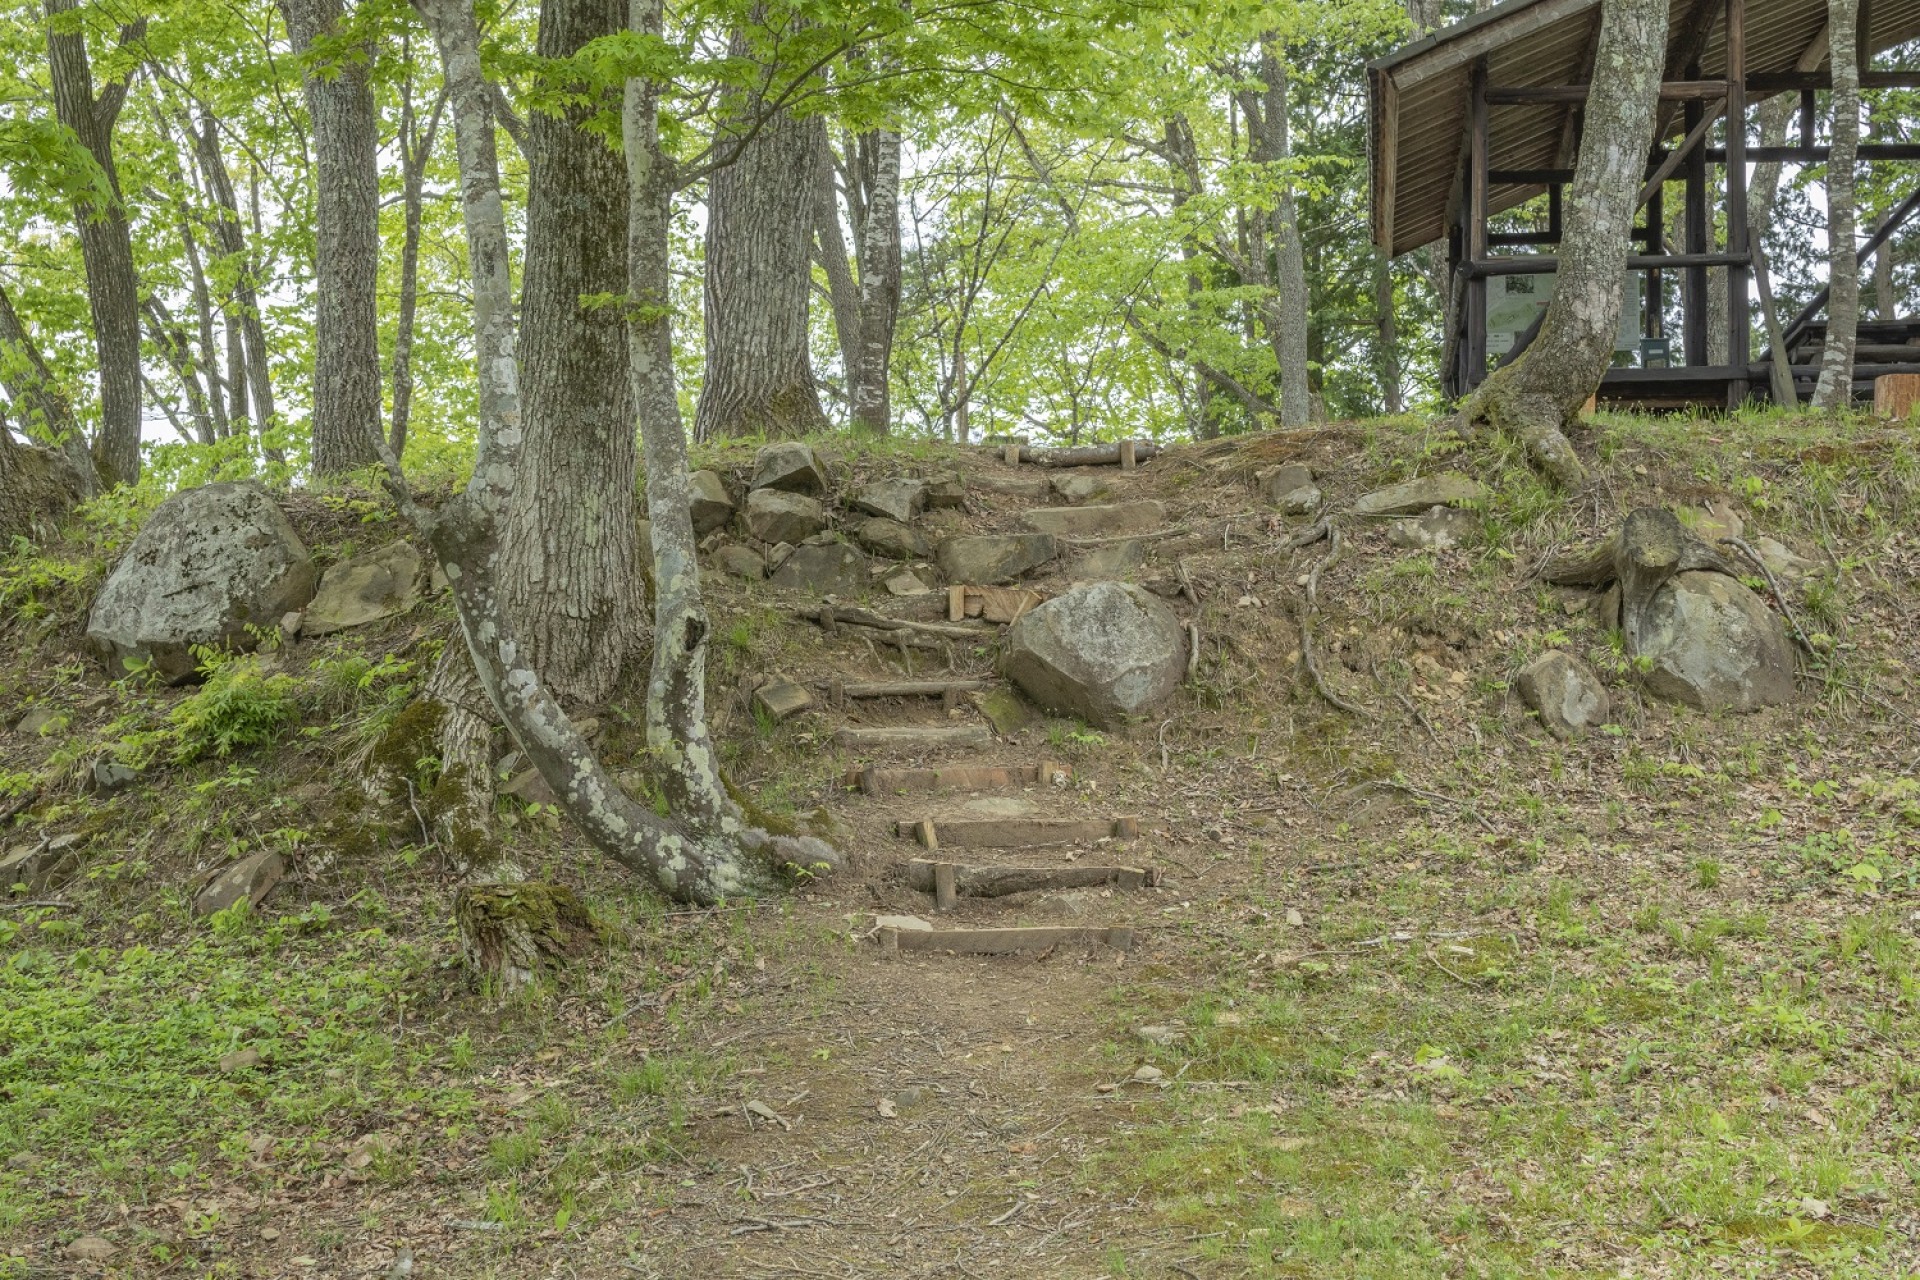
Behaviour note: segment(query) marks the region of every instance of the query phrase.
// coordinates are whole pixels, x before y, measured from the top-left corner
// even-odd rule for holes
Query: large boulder
[[[1366,494],[1356,501],[1353,508],[1354,514],[1364,516],[1409,515],[1427,511],[1434,506],[1450,507],[1474,504],[1485,500],[1486,490],[1480,483],[1460,473],[1448,471],[1414,479]]]
[[[762,448],[756,455],[750,486],[752,490],[774,489],[797,493],[821,493],[827,488],[827,473],[812,448],[800,442],[789,441],[770,444]]]
[[[797,546],[778,565],[771,574],[771,583],[777,587],[844,596],[858,595],[867,590],[871,577],[868,557],[854,547],[843,543],[831,541]]]
[[[861,512],[903,523],[911,521],[924,507],[927,495],[927,484],[919,479],[899,477],[879,480],[864,486],[854,498],[852,505]]]
[[[854,538],[868,552],[885,558],[902,560],[923,559],[931,553],[925,538],[911,526],[895,520],[875,516],[860,520],[852,530]]]
[[[1026,612],[1009,630],[1003,668],[1005,674],[1038,704],[1103,727],[1118,727],[1129,717],[1147,713],[1173,693],[1182,681],[1188,655],[1185,629],[1167,605],[1137,585],[1101,582],[1077,587]]]
[[[1520,671],[1517,682],[1518,690],[1524,702],[1537,713],[1543,726],[1555,737],[1564,740],[1575,739],[1591,727],[1606,723],[1610,714],[1610,700],[1603,686],[1586,666],[1563,652],[1552,650],[1541,654]]]
[[[696,536],[703,536],[723,526],[732,518],[735,508],[722,478],[713,470],[703,469],[691,473],[689,477],[689,513]]]
[[[364,555],[341,561],[327,569],[301,623],[301,633],[313,637],[409,612],[419,600],[425,572],[422,557],[410,543],[397,540]]]
[[[1655,592],[1641,617],[1634,654],[1650,664],[1645,683],[1654,695],[1704,710],[1746,712],[1789,701],[1794,691],[1795,657],[1778,619],[1762,600],[1733,577],[1717,572],[1693,569],[1676,575]]]
[[[746,509],[746,524],[751,537],[768,544],[799,543],[826,528],[828,518],[821,503],[810,497],[777,489],[757,489],[749,494]]]
[[[1316,484],[1312,469],[1305,464],[1293,463],[1258,473],[1257,478],[1261,501],[1289,515],[1309,515],[1320,506],[1322,495]]]
[[[1424,515],[1393,519],[1388,527],[1388,539],[1393,545],[1404,548],[1435,551],[1453,549],[1470,541],[1478,531],[1480,521],[1472,512],[1443,506],[1435,506]]]
[[[954,536],[940,542],[937,558],[940,569],[950,583],[983,585],[1011,581],[1052,560],[1058,551],[1055,537],[1046,533]]]
[[[128,660],[146,662],[170,684],[192,681],[199,666],[191,650],[198,646],[253,647],[256,629],[272,628],[286,613],[301,609],[313,595],[316,577],[305,547],[270,494],[250,481],[210,485],[174,494],[157,509],[112,572],[91,610],[86,637],[117,673]]]

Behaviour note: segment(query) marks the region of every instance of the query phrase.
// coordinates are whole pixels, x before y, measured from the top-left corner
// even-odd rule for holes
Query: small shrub
[[[232,657],[212,651],[197,651],[206,680],[202,687],[172,710],[169,716],[175,763],[187,763],[210,756],[224,758],[240,750],[270,744],[299,719],[298,681],[283,673],[267,673],[255,657]]]

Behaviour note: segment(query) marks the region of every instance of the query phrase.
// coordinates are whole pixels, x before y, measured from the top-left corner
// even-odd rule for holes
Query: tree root
[[[1297,613],[1300,630],[1301,662],[1317,694],[1328,703],[1338,709],[1363,720],[1375,719],[1372,712],[1343,698],[1332,690],[1322,674],[1314,657],[1312,628],[1317,609],[1317,592],[1320,575],[1338,559],[1343,549],[1343,543],[1337,527],[1323,520],[1313,528],[1325,527],[1325,535],[1329,543],[1329,551],[1309,572],[1303,603]]]

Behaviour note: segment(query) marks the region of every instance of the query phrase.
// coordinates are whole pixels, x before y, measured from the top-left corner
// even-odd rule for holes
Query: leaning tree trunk
[[[826,427],[810,362],[808,318],[811,282],[809,243],[813,217],[816,134],[811,123],[777,108],[755,134],[751,123],[768,107],[759,91],[733,94],[714,146],[721,163],[709,179],[705,274],[705,377],[695,415],[695,434],[702,439],[741,435],[796,436]],[[735,33],[731,54],[742,59],[751,53],[743,33]]]
[[[423,217],[424,179],[433,152],[446,99],[444,86],[437,95],[423,131],[415,134],[411,76],[402,85],[400,126],[398,144],[401,151],[403,223],[400,286],[391,363],[392,406],[387,446],[396,458],[403,458],[410,420],[413,387],[412,349],[418,298],[419,255]],[[411,46],[403,46],[403,54],[411,59]]]
[[[533,667],[507,625],[498,580],[507,516],[521,473],[522,426],[507,240],[489,101],[471,0],[416,0],[441,49],[453,114],[472,273],[480,412],[477,463],[467,489],[432,513],[415,506],[396,461],[386,455],[393,491],[413,522],[426,533],[446,572],[476,675],[496,711],[568,815],[602,851],[681,900],[705,903],[767,891],[778,883],[777,867],[784,862],[810,863],[828,850],[817,841],[782,838],[751,830],[736,836],[693,827],[676,815],[662,816],[621,792]],[[645,96],[645,82],[629,82],[627,116],[632,117],[634,96]]]
[[[249,410],[244,393],[251,392],[251,409],[257,436],[270,457],[274,449],[265,443],[277,411],[272,387],[266,343],[257,290],[260,273],[245,243],[237,199],[219,147],[217,120],[208,113],[195,137],[196,156],[206,185],[217,209],[212,229],[222,255],[227,259],[234,283],[228,305],[230,383],[235,399],[231,418],[237,423]]]
[[[634,421],[624,310],[593,301],[622,295],[627,288],[627,183],[621,158],[590,126],[594,116],[619,99],[602,100],[584,83],[564,87],[572,104],[562,110],[532,112],[527,122],[528,196],[520,346],[525,437],[520,463],[524,482],[515,492],[503,539],[499,584],[509,626],[550,691],[574,709],[597,707],[611,695],[625,663],[644,635],[644,595],[638,563]],[[557,66],[591,41],[626,30],[626,0],[542,0],[537,52]]]
[[[1826,337],[1819,378],[1812,399],[1812,407],[1827,409],[1845,408],[1851,403],[1859,307],[1859,272],[1856,254],[1856,166],[1860,106],[1856,30],[1860,0],[1828,0],[1829,55],[1831,64],[1831,143],[1826,182],[1830,283]]]
[[[96,98],[78,0],[46,0],[50,77],[58,120],[75,134],[104,176],[104,188],[83,187],[73,203],[84,268],[97,357],[102,420],[93,444],[93,466],[104,486],[135,482],[140,471],[141,395],[139,291],[127,217],[111,145],[114,127],[130,86],[128,77],[107,84]],[[121,31],[123,44],[141,38],[147,21],[143,18]]]
[[[66,456],[81,496],[92,497],[99,492],[99,478],[84,437],[71,408],[4,289],[0,287],[0,382],[13,402],[20,428],[29,439],[56,449]]]
[[[1512,433],[1524,443],[1532,460],[1556,481],[1571,488],[1583,479],[1582,465],[1562,430],[1598,385],[1610,361],[1619,320],[1629,239],[1651,140],[1668,27],[1668,0],[1606,0],[1570,199],[1567,204],[1556,286],[1536,338],[1517,359],[1496,369],[1467,401],[1465,419]]]
[[[815,256],[826,278],[829,303],[842,360],[849,401],[861,345],[860,334],[859,290],[851,268],[847,243],[841,227],[835,157],[824,121],[817,117],[814,121],[818,159],[814,206]],[[850,185],[854,180],[850,172],[847,179]]]
[[[1280,371],[1281,426],[1290,428],[1306,426],[1312,413],[1308,343],[1309,302],[1302,242],[1291,178],[1275,174],[1280,186],[1271,224],[1276,266],[1273,344]],[[1265,84],[1263,120],[1267,161],[1277,165],[1289,160],[1288,73],[1273,37],[1263,40],[1260,76]]]
[[[370,50],[363,44],[317,55],[313,45],[337,40],[348,15],[342,0],[280,0],[295,52],[300,55],[315,152],[315,358],[312,394],[312,465],[315,475],[325,477],[359,469],[379,461],[382,413],[377,330],[377,276],[379,259],[377,121],[367,67]]]
[[[17,536],[33,537],[54,528],[82,497],[79,477],[68,459],[54,450],[15,442],[4,412],[0,412],[0,541],[9,541]]]

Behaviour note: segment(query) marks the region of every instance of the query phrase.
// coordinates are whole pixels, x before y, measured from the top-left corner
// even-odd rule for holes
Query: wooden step
[[[1043,761],[1035,766],[995,766],[965,765],[941,768],[893,769],[865,766],[849,769],[843,779],[844,786],[872,795],[900,792],[928,792],[944,790],[1000,790],[1045,785],[1057,780],[1070,781],[1073,773],[1069,766],[1051,761]]]
[[[947,951],[959,954],[1002,955],[1028,951],[1047,951],[1063,944],[1098,944],[1124,953],[1132,948],[1134,930],[1129,926],[1099,927],[1020,927],[942,930],[904,929],[889,926],[880,928],[877,936],[884,954],[896,954],[901,951]]]
[[[1031,448],[1014,444],[1002,446],[1001,460],[1011,466],[1023,463],[1051,467],[1075,467],[1093,465],[1118,465],[1125,471],[1132,471],[1138,462],[1147,460],[1161,452],[1160,446],[1144,442],[1127,441],[1116,444],[1058,448]]]
[[[989,679],[910,680],[866,682],[843,682],[837,678],[825,682],[826,697],[833,705],[844,706],[848,700],[917,697],[937,697],[948,707],[957,706],[962,695],[974,692],[985,692],[995,687],[996,682]]]
[[[1029,847],[1068,843],[1090,843],[1104,839],[1136,839],[1140,830],[1137,816],[1109,819],[1028,819],[1016,818],[935,820],[927,819],[898,821],[895,825],[896,836],[915,838],[929,851],[947,847]]]
[[[992,746],[994,739],[990,729],[982,725],[957,726],[847,727],[839,729],[834,736],[838,745],[852,750],[891,750],[965,748],[983,748]]]
[[[915,858],[905,866],[906,879],[913,888],[935,895],[937,910],[953,910],[957,896],[998,897],[1028,891],[1097,887],[1136,889],[1156,886],[1160,878],[1156,869],[1124,866],[1074,865],[1053,867],[974,865]]]

